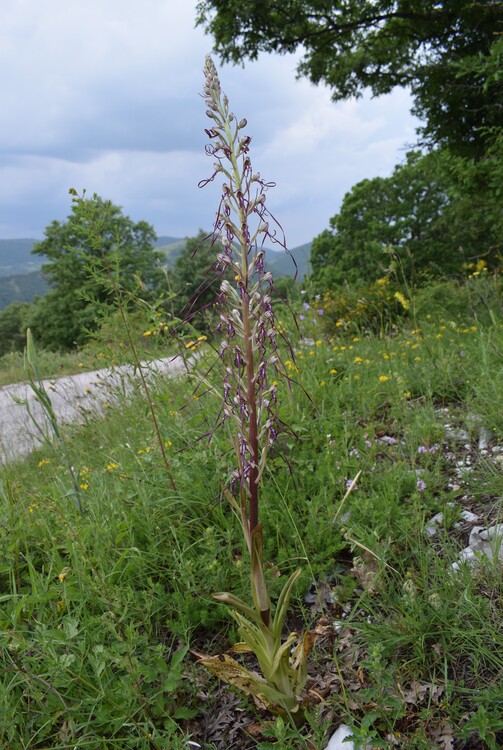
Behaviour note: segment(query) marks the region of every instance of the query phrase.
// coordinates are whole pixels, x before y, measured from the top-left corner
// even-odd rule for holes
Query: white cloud
[[[147,0],[2,0],[0,7],[0,62],[3,118],[0,127],[0,233],[4,236],[40,236],[51,219],[63,219],[69,212],[68,188],[87,188],[89,193],[97,192],[123,206],[133,218],[150,220],[160,234],[191,234],[211,224],[219,195],[214,185],[200,192],[196,183],[212,169],[204,150],[204,105],[200,96],[204,56],[213,41],[194,26],[195,2]],[[284,225],[290,246],[307,241],[327,226],[344,193],[362,177],[388,173],[399,159],[402,144],[415,139],[407,94],[400,91],[377,101],[363,100],[332,104],[329,91],[295,79],[295,57],[264,56],[243,68],[224,67],[221,71],[222,85],[237,116],[248,118],[254,167],[278,186],[268,197],[269,205]]]

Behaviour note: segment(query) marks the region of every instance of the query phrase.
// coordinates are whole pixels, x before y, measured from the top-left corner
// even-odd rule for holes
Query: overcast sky
[[[0,0],[0,238],[30,237],[41,238],[45,227],[54,219],[63,220],[70,212],[69,188],[95,193],[118,204],[135,220],[146,219],[160,235],[190,236],[212,225],[220,193],[215,184],[199,190],[196,183],[211,173],[211,160],[204,154],[206,119],[204,113],[202,68],[205,54],[211,50],[212,39],[194,26],[196,0]],[[389,174],[415,140],[415,122],[409,113],[411,99],[401,89],[386,97],[332,104],[329,90],[295,78],[296,58],[264,56],[245,67],[219,66],[222,89],[228,94],[232,112],[248,120],[247,133],[252,136],[251,162],[263,178],[277,183],[268,194],[268,207],[283,226],[290,248],[308,241],[325,229],[351,186],[363,178]]]

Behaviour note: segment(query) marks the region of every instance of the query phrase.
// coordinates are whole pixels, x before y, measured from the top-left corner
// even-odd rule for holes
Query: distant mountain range
[[[36,295],[43,296],[50,288],[40,271],[44,259],[37,255],[32,255],[31,251],[37,240],[27,238],[25,239],[0,239],[0,310],[15,301],[31,301]],[[287,252],[266,249],[266,266],[276,278],[283,276],[293,277],[296,271],[294,262]],[[166,266],[171,267],[185,247],[185,239],[165,236],[158,238],[155,244],[157,248],[166,258]],[[290,251],[297,265],[297,279],[302,280],[307,273],[310,254],[311,242]]]
[[[292,277],[296,275],[299,282],[307,274],[310,256],[311,243],[307,243],[288,251],[290,254],[282,250],[265,249],[266,257],[266,266],[276,279],[282,276],[288,276]],[[185,239],[159,238],[157,245],[158,250],[166,256],[166,265],[170,267],[175,264],[176,259],[181,253],[185,246]]]

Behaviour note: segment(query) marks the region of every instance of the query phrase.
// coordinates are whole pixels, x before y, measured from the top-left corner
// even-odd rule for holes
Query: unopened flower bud
[[[220,285],[220,289],[222,293],[227,294],[231,293],[231,286],[228,280],[223,280]]]

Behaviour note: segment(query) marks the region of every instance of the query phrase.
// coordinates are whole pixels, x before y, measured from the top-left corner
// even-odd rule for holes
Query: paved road
[[[130,364],[116,368],[97,370],[43,381],[59,424],[78,422],[83,423],[89,415],[103,412],[104,404],[110,404],[131,392],[138,375]],[[14,461],[44,443],[44,434],[50,436],[51,431],[45,414],[28,384],[16,384],[0,388],[0,464]],[[150,363],[142,363],[143,371],[149,378],[154,374],[175,374],[184,371],[184,364],[180,357],[169,357]],[[35,426],[34,419],[39,426]]]

